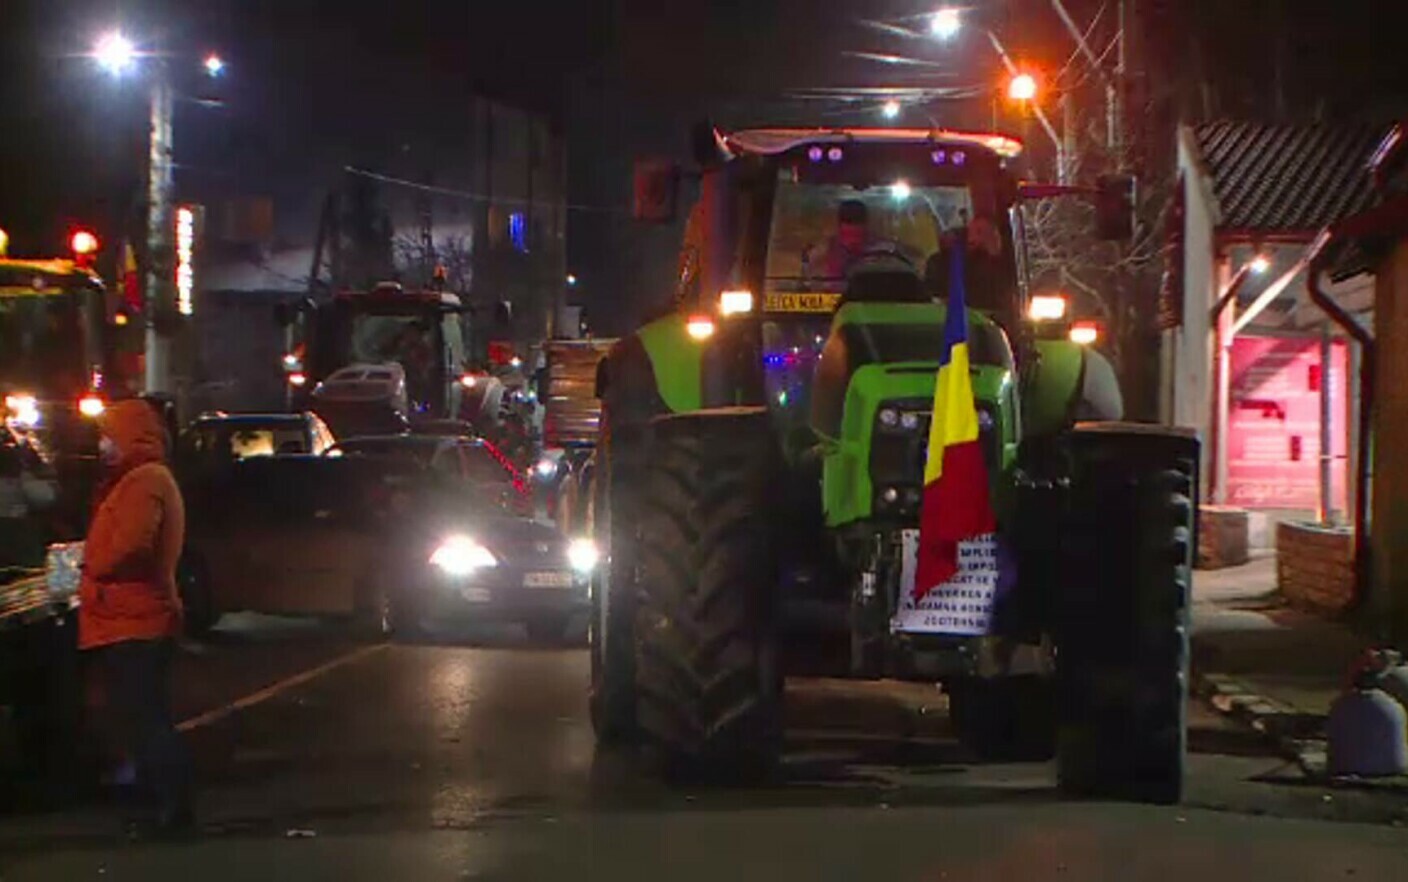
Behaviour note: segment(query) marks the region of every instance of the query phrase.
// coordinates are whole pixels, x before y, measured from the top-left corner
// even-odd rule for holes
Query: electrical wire
[[[343,167],[346,173],[388,184],[414,190],[473,202],[528,207],[539,207],[550,209],[561,207],[569,211],[626,214],[630,213],[627,208],[576,203],[559,203],[541,200],[529,200],[513,197],[492,197],[486,194],[426,184],[348,165]]]

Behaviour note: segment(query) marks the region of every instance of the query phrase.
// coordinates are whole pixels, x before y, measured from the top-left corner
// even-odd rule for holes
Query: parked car
[[[533,521],[523,479],[491,444],[463,437],[399,435],[351,439],[332,446],[324,455],[250,456],[212,474],[188,495],[188,541],[180,573],[188,627],[197,635],[214,626],[222,614],[237,611],[352,618],[371,629],[414,637],[435,626],[494,620],[525,623],[536,638],[560,640],[587,610],[587,578],[596,558],[590,544],[570,542],[549,526]]]
[[[384,562],[388,629],[410,637],[431,630],[494,621],[522,623],[534,639],[557,642],[575,632],[588,607],[587,583],[598,558],[594,546],[587,540],[571,541],[551,526],[533,519],[530,495],[523,475],[489,442],[464,437],[411,435],[351,439],[334,446],[328,457],[382,463],[391,495],[387,553]]]
[[[189,465],[214,462],[225,463],[250,457],[295,454],[322,454],[337,441],[324,420],[311,412],[295,413],[229,413],[217,412],[202,415],[192,422],[180,436],[176,446],[177,463]]]
[[[378,623],[382,607],[371,570],[377,559],[386,495],[381,492],[381,475],[362,461],[305,454],[240,458],[182,481],[187,504],[187,540],[179,571],[188,631],[197,637],[216,625],[223,613],[243,611],[296,615],[360,616],[369,623]]]

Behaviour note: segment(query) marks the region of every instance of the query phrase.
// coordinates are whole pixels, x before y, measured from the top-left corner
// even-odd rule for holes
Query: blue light
[[[518,251],[524,253],[528,252],[526,219],[523,213],[516,212],[509,215],[509,236],[513,246]]]

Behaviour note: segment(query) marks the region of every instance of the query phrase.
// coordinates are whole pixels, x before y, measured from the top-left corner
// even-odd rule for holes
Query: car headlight
[[[481,569],[497,567],[499,561],[489,550],[469,537],[463,536],[453,536],[444,540],[431,554],[429,562],[448,575],[455,576],[463,576],[471,574]]]
[[[592,572],[599,560],[599,552],[594,542],[590,539],[580,538],[574,540],[569,544],[567,552],[569,562],[573,570],[582,575]]]
[[[534,471],[537,476],[542,479],[550,479],[556,475],[558,468],[558,463],[553,459],[544,457],[537,462],[534,467]]]

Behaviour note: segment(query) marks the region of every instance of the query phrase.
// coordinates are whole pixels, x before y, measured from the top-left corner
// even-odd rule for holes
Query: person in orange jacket
[[[156,410],[144,400],[126,400],[111,405],[101,417],[101,455],[108,472],[86,537],[78,619],[79,647],[92,655],[104,686],[113,723],[127,753],[135,760],[139,789],[155,800],[157,830],[175,833],[192,824],[190,763],[184,745],[174,726],[170,704],[169,670],[174,644],[182,626],[182,606],[175,574],[184,541],[185,515],[183,499],[166,461],[167,433]]]

